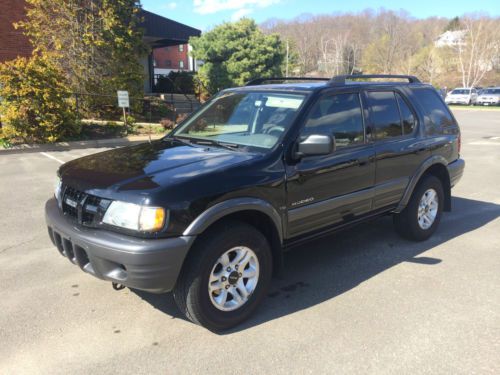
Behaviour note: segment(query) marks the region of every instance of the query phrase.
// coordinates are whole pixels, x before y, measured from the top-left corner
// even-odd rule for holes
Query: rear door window
[[[369,91],[367,94],[367,100],[369,108],[370,120],[375,129],[375,140],[383,140],[403,136],[403,130],[399,110],[395,95],[393,91]]]
[[[412,90],[414,95],[424,111],[425,115],[425,130],[427,135],[440,134],[444,128],[455,124],[454,120],[449,110],[435,90],[427,88],[420,88]]]

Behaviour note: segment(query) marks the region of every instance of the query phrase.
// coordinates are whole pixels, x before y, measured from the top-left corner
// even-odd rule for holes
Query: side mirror
[[[308,136],[299,143],[295,156],[297,159],[304,156],[323,155],[327,155],[333,153],[335,150],[335,137],[327,135],[313,134]]]

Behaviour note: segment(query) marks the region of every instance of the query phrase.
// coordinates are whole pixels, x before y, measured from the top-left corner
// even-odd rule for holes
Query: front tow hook
[[[121,290],[125,288],[125,285],[114,282],[112,282],[112,286],[115,291],[117,291]]]

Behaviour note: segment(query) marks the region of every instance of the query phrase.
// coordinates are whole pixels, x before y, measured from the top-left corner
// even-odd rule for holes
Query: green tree
[[[463,27],[460,19],[457,15],[456,17],[452,18],[449,22],[444,29],[444,31],[452,31],[461,30]]]
[[[0,138],[20,140],[27,142],[35,142],[44,141],[53,142],[65,137],[74,135],[79,132],[79,127],[72,110],[71,95],[67,88],[63,73],[49,58],[35,55],[30,58],[20,58],[0,65],[0,110],[2,125],[0,132]]]
[[[62,70],[67,79],[71,91],[86,94],[114,95],[117,89],[128,90],[133,97],[143,94],[143,68],[139,61],[145,50],[142,40],[143,32],[140,28],[140,2],[136,0],[27,0],[27,20],[16,25],[23,29],[35,48],[35,53],[50,56],[56,66]],[[100,107],[101,98],[84,95],[80,103],[89,110]],[[114,98],[106,98],[105,102],[109,101],[114,104]]]
[[[221,89],[233,86],[239,86],[254,78],[261,77],[270,77],[282,75],[283,65],[285,58],[286,50],[284,45],[277,34],[266,35],[259,29],[254,21],[249,19],[243,19],[234,23],[224,23],[199,37],[191,38],[190,42],[193,47],[193,55],[196,59],[203,60],[204,64],[199,71],[199,78],[210,93],[214,93]]]

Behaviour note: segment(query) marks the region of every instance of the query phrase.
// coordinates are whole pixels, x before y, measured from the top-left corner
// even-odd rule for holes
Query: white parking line
[[[39,153],[47,157],[48,158],[49,158],[56,161],[61,164],[64,164],[65,162],[51,155],[44,152],[41,152]]]

